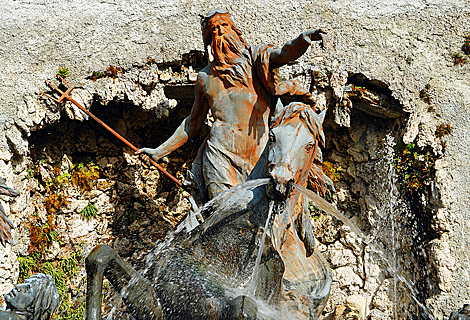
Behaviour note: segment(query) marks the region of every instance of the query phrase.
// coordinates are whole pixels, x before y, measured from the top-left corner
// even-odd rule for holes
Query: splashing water
[[[197,210],[194,214],[194,216],[199,216],[206,211],[210,212],[219,203],[226,203],[228,207],[237,198],[233,196],[243,190],[252,190],[260,186],[266,185],[271,180],[268,178],[263,178],[246,181],[220,193]],[[159,243],[147,254],[146,261],[146,266],[142,273],[146,274],[151,269],[158,257],[164,250],[170,248],[175,239],[175,235],[183,231],[189,233],[193,229],[188,229],[187,225],[193,222],[187,219],[180,224],[174,232],[169,232],[163,241]],[[204,232],[209,227],[224,219],[225,215],[214,215],[205,223]]]
[[[378,167],[378,175],[383,177],[378,189],[379,201],[381,205],[379,213],[382,213],[381,218],[384,222],[389,221],[391,232],[391,249],[388,255],[391,256],[391,270],[399,270],[400,267],[397,256],[397,250],[396,215],[402,212],[398,212],[399,207],[403,208],[404,206],[398,199],[399,194],[396,186],[397,178],[393,164],[394,158],[394,149],[395,143],[392,135],[388,134],[384,139],[384,147],[381,153],[382,162]],[[394,319],[398,320],[397,308],[398,304],[397,281],[398,272],[393,272],[393,300],[394,298],[393,315]]]
[[[393,165],[393,139],[388,135],[385,142],[384,157],[385,161],[383,165],[384,169],[382,176],[388,177],[385,184],[378,186],[384,190],[380,195],[385,206],[380,208],[383,217],[389,219],[392,236],[391,252],[386,254],[371,243],[371,237],[366,237],[357,226],[334,206],[319,196],[314,192],[294,183],[295,189],[307,199],[312,200],[319,209],[341,221],[360,237],[365,244],[385,263],[386,269],[393,277],[394,305],[393,316],[397,320],[397,284],[401,283],[406,287],[414,300],[428,319],[435,320],[428,309],[417,298],[418,294],[413,284],[402,276],[398,271],[400,267],[396,257],[397,237],[395,219],[397,214],[396,207],[400,205],[397,201],[398,193],[396,189],[396,176]],[[259,243],[259,251],[256,258],[255,267],[246,287],[240,288],[241,292],[234,288],[227,288],[227,291],[232,291],[252,297],[257,302],[261,318],[272,319],[295,319],[304,319],[304,317],[288,313],[279,314],[280,310],[269,305],[264,301],[255,298],[256,283],[258,278],[259,267],[264,249],[267,232],[273,232],[271,222],[273,213],[286,214],[287,222],[282,227],[286,228],[290,225],[297,253],[302,252],[300,240],[295,229],[293,210],[297,197],[292,196],[291,203],[284,208],[274,205],[273,201],[269,202],[268,216],[264,226],[263,234]],[[220,205],[229,206],[237,201],[237,193],[253,189],[267,184],[271,180],[266,178],[247,181],[223,192],[200,208],[195,214],[196,216],[205,213],[212,213],[215,207],[220,214],[213,214],[205,222],[201,230],[204,231],[226,218],[230,211],[225,212]],[[191,232],[186,227],[188,222],[186,220],[178,226],[175,233],[170,233],[163,242],[159,244],[147,258],[147,266],[151,265],[162,251],[168,248],[172,245],[176,233],[182,232]],[[296,268],[306,275],[309,267],[304,265],[304,259],[297,258],[302,267]],[[280,236],[270,236],[275,244],[276,249],[280,250],[280,245],[275,243]]]
[[[292,235],[294,239],[296,247],[296,251],[297,259],[300,261],[302,273],[307,275],[308,271],[308,268],[306,264],[306,261],[304,257],[304,251],[302,250],[300,242],[294,221],[293,211],[296,203],[297,203],[298,196],[297,194],[293,194],[290,199],[289,203],[285,209],[285,211],[288,217],[290,223]]]
[[[314,192],[296,184],[294,186],[303,194],[312,201],[313,201],[318,208],[338,219],[351,228],[351,230],[359,236],[363,242],[365,244],[369,246],[372,252],[376,253],[387,266],[387,271],[403,284],[410,291],[412,299],[416,302],[423,312],[426,317],[431,320],[435,320],[426,306],[417,299],[418,293],[411,282],[407,280],[401,275],[399,273],[395,262],[391,261],[383,251],[379,249],[371,243],[370,239],[363,234],[352,222],[352,221],[336,209],[335,207],[319,196]]]
[[[315,203],[318,208],[326,213],[331,215],[350,227],[352,231],[362,238],[367,243],[367,239],[360,229],[355,226],[352,222],[333,205],[322,198],[314,192],[300,185],[294,184],[294,187],[299,191],[306,197]]]
[[[397,310],[399,304],[398,299],[398,285],[402,285],[408,290],[403,293],[411,298],[419,307],[425,317],[432,320],[434,319],[427,307],[418,300],[419,294],[415,288],[414,283],[406,279],[400,272],[404,269],[400,263],[398,253],[400,249],[400,242],[407,238],[403,222],[406,217],[410,215],[407,205],[401,198],[397,185],[398,177],[395,165],[395,142],[392,134],[388,134],[383,141],[384,146],[379,152],[379,159],[381,159],[376,167],[378,179],[372,184],[371,189],[375,196],[377,201],[377,206],[376,210],[370,210],[368,219],[374,222],[373,230],[376,230],[372,235],[377,243],[389,249],[384,252],[369,244],[369,245],[387,265],[387,271],[393,276],[393,293],[394,303],[393,316],[395,320],[399,318]],[[389,229],[389,233],[383,232]]]
[[[248,285],[246,294],[251,297],[255,296],[256,287],[256,283],[258,279],[259,266],[264,249],[266,236],[269,226],[271,219],[272,214],[274,205],[274,201],[270,201],[269,206],[268,216],[265,225],[263,233],[260,242],[259,249],[255,264],[254,270]]]
[[[220,193],[201,207],[193,214],[190,216],[203,216],[203,213],[210,211],[218,203],[227,203],[227,206],[232,204],[231,198],[238,192],[242,190],[252,190],[260,186],[266,185],[271,180],[268,178],[263,178],[259,179],[255,179],[246,181]],[[183,221],[176,229],[175,233],[179,233],[184,230],[188,232],[192,231],[197,225],[193,227],[188,226],[194,222],[188,214],[188,218]],[[212,225],[225,218],[225,216],[219,215],[214,216],[216,217],[212,217],[211,221],[204,225],[208,226]]]
[[[397,298],[397,286],[400,282],[404,287],[408,289],[408,294],[411,298],[419,307],[426,318],[434,320],[434,318],[427,307],[417,299],[418,293],[413,283],[400,274],[400,267],[397,256],[397,215],[405,213],[405,205],[399,199],[399,194],[396,186],[397,180],[396,172],[393,164],[394,158],[394,147],[395,145],[393,137],[389,133],[384,140],[384,148],[381,153],[381,158],[385,160],[378,165],[380,171],[378,175],[385,180],[378,184],[376,192],[380,205],[377,211],[380,211],[380,218],[376,220],[375,231],[368,237],[347,217],[333,206],[314,192],[300,185],[294,184],[294,187],[307,198],[314,202],[319,209],[341,221],[351,229],[354,233],[360,237],[364,244],[368,246],[386,265],[386,269],[393,277],[393,294],[394,298],[393,315],[394,319],[398,319],[397,310],[398,303]],[[384,234],[385,224],[389,225],[391,235],[390,252],[385,253],[371,242],[373,238],[382,238],[376,235]]]
[[[315,268],[319,263],[328,264],[317,257],[315,263],[305,258],[305,249],[301,248],[302,244],[296,232],[292,209],[299,195],[291,198],[290,205],[273,201],[266,202],[266,219],[263,223],[264,229],[262,235],[259,239],[259,243],[253,269],[245,285],[238,288],[224,288],[234,297],[245,294],[255,300],[258,306],[258,318],[263,319],[308,319],[309,308],[313,303],[310,299],[328,295],[318,290],[311,296],[313,288],[320,288],[325,278],[323,269],[316,273]],[[257,296],[257,282],[259,282],[261,263],[266,244],[266,239],[268,231],[273,244],[282,237],[281,233],[273,235],[273,216],[282,216],[285,221],[279,231],[288,229],[293,241],[291,246],[288,250],[292,251],[288,257],[291,268],[287,289],[290,299],[295,298],[295,303],[306,303],[302,310],[291,311],[294,301],[292,299],[288,305],[284,302],[276,306],[269,305],[266,301],[261,301]],[[223,192],[199,209],[198,213],[209,217],[195,232],[204,234],[210,227],[216,225],[234,213],[233,209],[247,191],[267,184],[271,179],[257,179],[243,183]],[[184,223],[178,228],[177,232],[185,232]],[[275,245],[278,250],[281,246]],[[197,234],[191,236],[197,238]],[[316,255],[320,254],[317,250]],[[285,257],[281,255],[284,261]]]

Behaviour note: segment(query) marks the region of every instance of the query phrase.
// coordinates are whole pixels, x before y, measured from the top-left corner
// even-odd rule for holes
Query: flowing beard
[[[248,87],[248,79],[251,78],[251,59],[248,51],[245,45],[240,40],[238,36],[233,32],[219,36],[213,37],[213,39],[211,47],[214,58],[213,69],[216,75],[228,81],[231,85],[236,86],[235,81],[237,81],[243,85]]]

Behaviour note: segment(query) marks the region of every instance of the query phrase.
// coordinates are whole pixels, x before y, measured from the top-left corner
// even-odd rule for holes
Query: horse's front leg
[[[162,311],[151,283],[137,272],[126,262],[115,253],[113,249],[105,245],[99,245],[90,253],[86,260],[87,280],[86,315],[86,320],[101,320],[101,302],[103,277],[105,276],[119,293],[129,310],[136,320],[158,320],[162,319]]]

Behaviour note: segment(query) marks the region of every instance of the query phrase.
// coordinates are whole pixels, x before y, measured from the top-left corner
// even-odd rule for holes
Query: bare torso
[[[269,106],[270,98],[268,93],[261,84],[255,75],[248,80],[248,87],[237,83],[237,86],[233,86],[218,77],[213,76],[209,73],[210,65],[200,72],[202,90],[208,103],[215,121],[214,122],[210,134],[210,141],[216,145],[239,156],[243,159],[247,160],[254,166],[260,157],[265,147],[268,140],[268,120],[270,111]]]
[[[195,88],[195,100],[191,112],[172,135],[162,144],[155,149],[147,148],[138,149],[137,153],[146,152],[156,161],[169,154],[191,140],[200,129],[210,108],[215,121],[211,129],[208,143],[203,145],[193,166],[190,184],[204,193],[200,187],[205,185],[209,199],[218,192],[228,187],[236,185],[246,179],[251,172],[251,178],[263,175],[263,162],[259,162],[268,141],[269,133],[269,120],[271,96],[268,89],[277,95],[287,94],[308,96],[308,92],[301,91],[295,84],[286,84],[280,89],[271,79],[273,71],[303,55],[313,40],[321,40],[324,33],[321,29],[304,32],[278,50],[270,45],[247,46],[242,38],[241,33],[234,25],[228,13],[215,10],[205,17],[203,28],[204,45],[212,52],[214,67],[211,63],[199,72]]]

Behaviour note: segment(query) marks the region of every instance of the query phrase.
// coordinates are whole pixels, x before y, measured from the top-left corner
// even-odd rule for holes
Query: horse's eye
[[[276,138],[275,140],[275,135],[274,134],[271,130],[269,133],[269,138],[271,142],[275,142]]]
[[[313,143],[309,143],[306,147],[306,151],[309,152],[310,152],[314,145]]]

